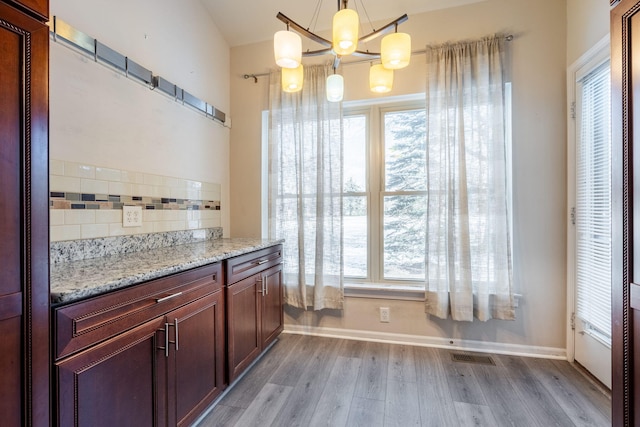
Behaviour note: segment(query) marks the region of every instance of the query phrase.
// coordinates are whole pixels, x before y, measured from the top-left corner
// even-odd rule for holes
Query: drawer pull
[[[163,302],[178,296],[182,295],[182,292],[178,292],[161,298],[156,299],[156,303],[158,303]]]
[[[265,260],[260,260],[255,262],[254,264],[259,265],[265,264],[266,263],[270,261],[267,259],[263,259]]]

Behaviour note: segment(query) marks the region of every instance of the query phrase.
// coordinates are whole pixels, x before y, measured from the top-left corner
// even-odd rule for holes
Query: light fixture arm
[[[332,51],[332,42],[308,30],[297,23],[280,12],[279,11],[276,17],[290,28],[302,35],[323,46],[329,49],[302,52],[303,57],[317,56],[329,54],[334,54],[334,67],[338,67],[341,57]],[[390,32],[397,28],[398,25],[408,20],[408,15],[406,14],[390,22],[377,30],[361,37],[358,41],[360,43],[365,43]],[[352,55],[375,59],[380,58],[380,52],[356,51]],[[338,4],[343,1],[345,8],[347,2],[342,0],[338,0]]]

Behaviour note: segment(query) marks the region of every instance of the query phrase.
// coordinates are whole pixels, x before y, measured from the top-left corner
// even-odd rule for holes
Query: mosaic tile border
[[[114,195],[51,191],[50,194],[50,209],[122,209],[123,205],[132,206],[140,206],[144,209],[153,210],[221,210],[220,201],[182,199],[172,198],[158,198],[143,196]]]
[[[54,242],[50,242],[50,260],[51,264],[76,261],[127,253],[131,253],[191,243],[201,241],[218,239],[222,238],[223,232],[222,226],[205,229],[176,231],[109,237]]]

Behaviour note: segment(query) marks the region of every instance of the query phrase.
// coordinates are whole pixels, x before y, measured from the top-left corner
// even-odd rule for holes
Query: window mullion
[[[381,195],[383,175],[382,173],[383,161],[382,138],[380,137],[382,128],[382,124],[380,118],[380,109],[376,106],[372,106],[369,115],[370,120],[369,133],[369,150],[370,170],[369,182],[370,190],[369,195],[371,213],[369,217],[370,225],[370,272],[371,280],[375,283],[380,283],[382,279],[383,264],[382,251],[382,200]]]

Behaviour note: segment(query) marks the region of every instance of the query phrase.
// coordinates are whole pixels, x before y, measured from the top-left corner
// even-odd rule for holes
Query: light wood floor
[[[264,356],[218,403],[198,426],[364,426],[493,426],[611,426],[611,398],[568,362],[510,356],[490,355],[496,366],[452,361],[450,350],[283,334],[278,342]]]

